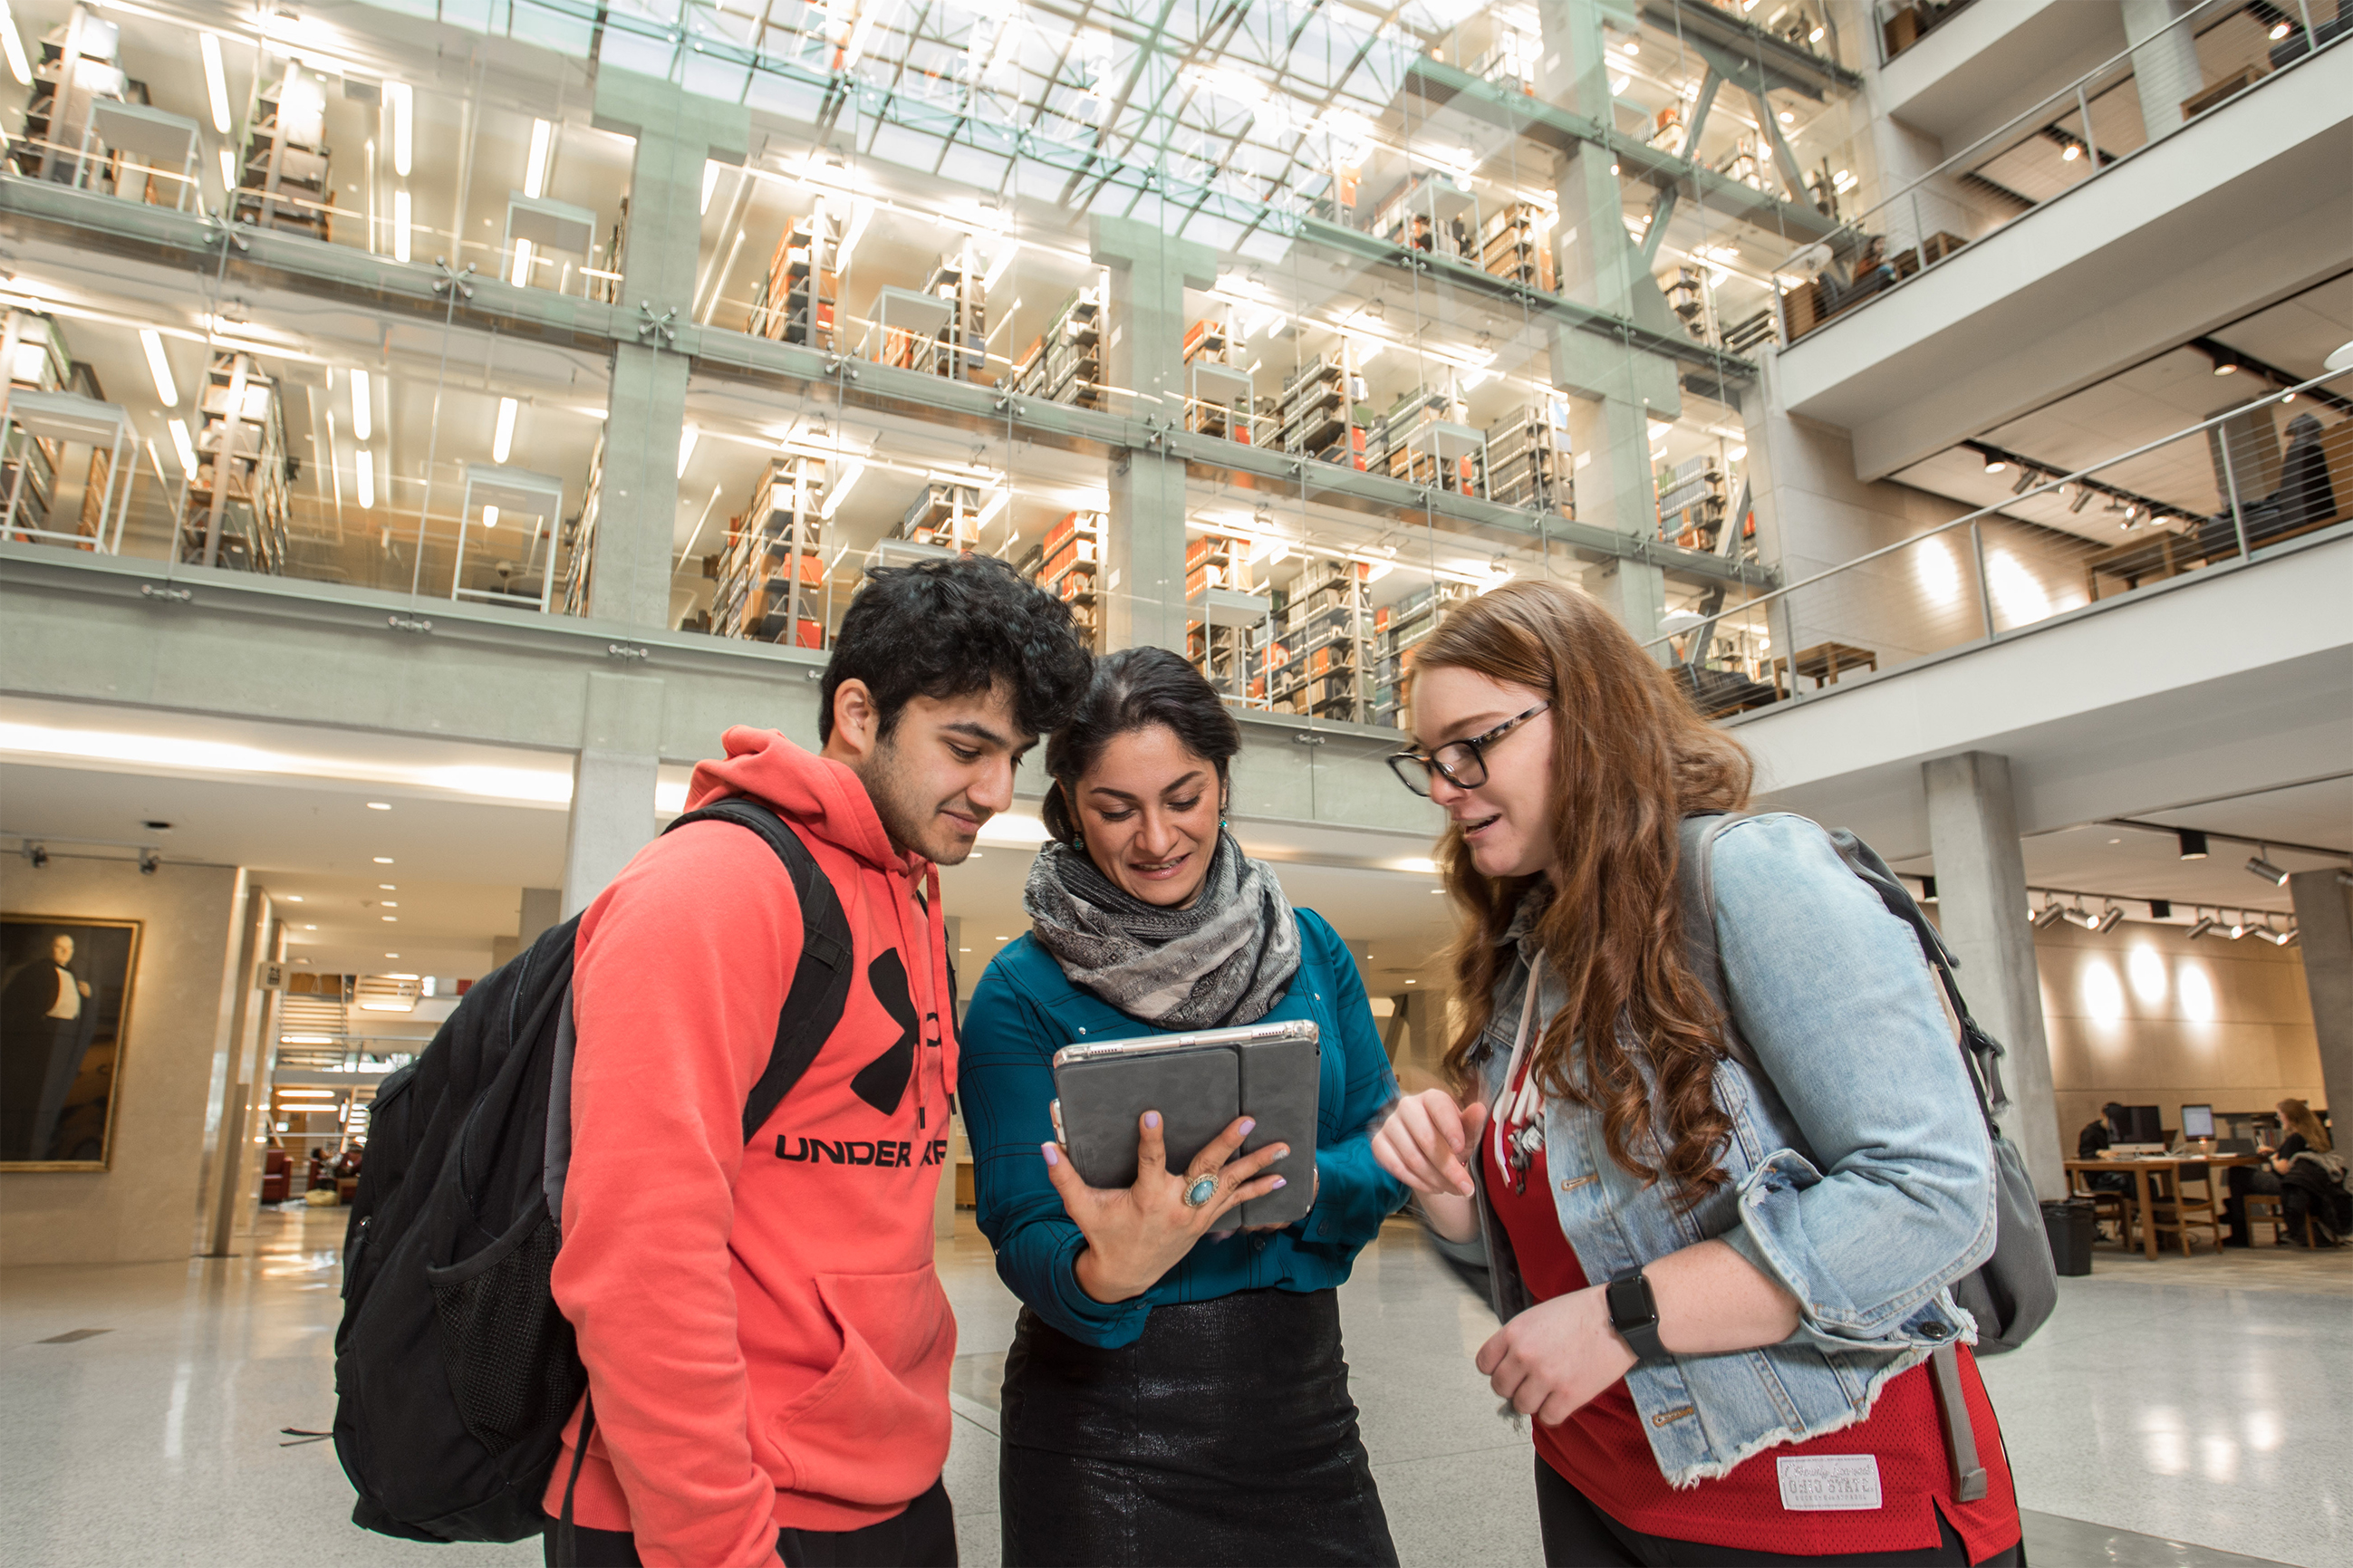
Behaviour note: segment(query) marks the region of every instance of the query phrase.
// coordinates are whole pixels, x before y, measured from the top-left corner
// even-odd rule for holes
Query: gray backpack
[[[2004,1048],[1976,1024],[1952,975],[1957,962],[1904,884],[1868,845],[1842,828],[1827,834],[1843,862],[1894,913],[1912,927],[1958,1023],[1961,1055],[1992,1147],[1997,1184],[1997,1226],[1994,1251],[1978,1269],[1950,1284],[1956,1300],[1978,1322],[1979,1354],[2000,1353],[2022,1344],[2049,1317],[2057,1301],[2056,1272],[2035,1189],[2018,1148],[2000,1132],[1994,1112],[2009,1104],[1997,1068]],[[1725,1021],[1721,1042],[1727,1055],[1769,1083],[1770,1079],[1732,1020],[1714,925],[1712,857],[1715,841],[1727,826],[1746,818],[1736,814],[1703,814],[1685,817],[1681,827],[1680,880],[1687,945],[1694,974],[1707,987]],[[1982,1497],[1986,1486],[1959,1383],[1957,1353],[1947,1345],[1930,1357],[1960,1501]]]

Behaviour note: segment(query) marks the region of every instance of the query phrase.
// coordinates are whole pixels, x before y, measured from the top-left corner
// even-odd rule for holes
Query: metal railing
[[[1979,442],[1964,445],[1992,473],[2015,476],[2012,497],[1710,615],[1689,614],[1648,645],[1710,718],[1830,693],[1844,676],[1888,670],[1968,646],[1985,644],[2060,616],[2209,566],[2247,560],[2274,546],[2353,521],[2353,402],[2327,386],[2353,387],[2353,365],[2259,397],[2191,427],[2071,473]],[[2082,531],[2093,506],[2116,531],[2106,540]]]
[[[1782,340],[1788,343],[1937,265],[1960,250],[2084,183],[2260,81],[2274,69],[2292,65],[2353,33],[2353,17],[2341,11],[2327,22],[2314,19],[2309,0],[2280,0],[2269,27],[2241,0],[2205,0],[2160,29],[2052,93],[1851,219],[1836,236],[1791,249],[1773,268],[1781,281]],[[2243,46],[2262,56],[2208,81],[2197,50],[2200,36],[2242,20],[2250,34]],[[2142,106],[2151,100],[2164,106],[2153,127]]]

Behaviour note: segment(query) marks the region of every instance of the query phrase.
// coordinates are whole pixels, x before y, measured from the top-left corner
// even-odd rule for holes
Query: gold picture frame
[[[109,1169],[143,928],[142,921],[0,911],[0,1172],[92,1172]]]

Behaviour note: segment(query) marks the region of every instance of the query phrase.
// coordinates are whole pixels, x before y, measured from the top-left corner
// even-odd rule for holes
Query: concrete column
[[[492,938],[491,952],[492,968],[503,965],[533,944],[541,934],[565,919],[562,889],[521,889],[517,934]]]
[[[204,1256],[232,1256],[237,1226],[237,1202],[248,1140],[253,1091],[249,1022],[255,998],[254,980],[268,919],[268,898],[240,886],[244,902],[238,939],[231,953],[231,973],[225,989],[226,1032],[219,1047],[219,1096],[205,1193],[202,1250]]]
[[[1997,753],[1972,752],[1924,763],[1931,846],[1938,888],[1940,931],[1961,965],[1957,976],[1978,1022],[2008,1049],[2000,1068],[2012,1104],[1999,1117],[2005,1134],[2019,1146],[2040,1194],[2047,1200],[2065,1196],[2066,1185],[2031,927],[2024,918],[2028,899],[2009,760]]]
[[[587,717],[575,769],[566,846],[562,911],[565,919],[584,910],[656,834],[655,802],[659,772],[659,737],[665,685],[657,679],[598,673],[588,674]]]
[[[2298,946],[2310,1000],[2328,1107],[2334,1112],[2337,1142],[2341,1150],[2353,1125],[2353,892],[2339,879],[2345,874],[2335,868],[2294,873],[2289,882],[2299,936]]]
[[[591,617],[650,627],[669,627],[677,501],[677,479],[690,360],[657,346],[617,344],[614,352],[589,608]]]
[[[669,316],[671,328],[683,327],[691,321],[700,244],[702,181],[706,162],[743,163],[749,142],[748,112],[742,107],[694,96],[668,81],[607,67],[597,72],[594,123],[598,129],[636,138],[627,230],[620,264],[623,310]],[[669,626],[679,455],[689,363],[649,329],[638,342],[616,346],[607,419],[590,615],[646,627]]]
[[[2190,28],[2168,26],[2192,7],[2179,0],[2119,0],[2125,33],[2131,48],[2135,84],[2149,142],[2154,142],[2184,124],[2181,103],[2199,93],[2204,82]]]
[[[1109,289],[1103,364],[1113,410],[1170,428],[1182,428],[1186,386],[1182,353],[1186,288],[1207,289],[1216,281],[1217,254],[1208,247],[1165,234],[1154,226],[1127,219],[1096,217],[1090,235],[1092,258],[1108,271]],[[1113,453],[1108,482],[1109,512],[1103,575],[1106,648],[1150,645],[1185,651],[1185,468],[1156,444]]]
[[[1680,386],[1675,362],[1564,327],[1555,331],[1551,358],[1553,382],[1571,395],[1569,433],[1576,518],[1637,538],[1651,539],[1657,531],[1656,486],[1650,459],[1649,422],[1680,416]],[[1559,213],[1562,292],[1570,299],[1678,338],[1684,333],[1622,223],[1622,180],[1609,149],[1579,142],[1556,160],[1554,184]],[[1543,45],[1537,80],[1539,96],[1609,124],[1612,115],[1603,26],[1631,33],[1637,25],[1631,10],[1599,0],[1538,0],[1537,12]],[[1646,642],[1655,634],[1665,585],[1657,567],[1623,561],[1588,576],[1587,584]]]

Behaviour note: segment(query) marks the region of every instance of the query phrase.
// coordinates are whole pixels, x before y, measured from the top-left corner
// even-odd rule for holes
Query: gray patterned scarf
[[[1221,831],[1202,890],[1190,908],[1163,908],[1136,900],[1105,878],[1082,851],[1059,843],[1048,843],[1037,856],[1025,888],[1025,904],[1038,940],[1055,958],[1071,982],[1131,1016],[1164,1029],[1204,1028],[1246,1025],[1260,1020],[1281,1000],[1302,959],[1297,921],[1275,877],[1266,866],[1248,858],[1229,832]]]

